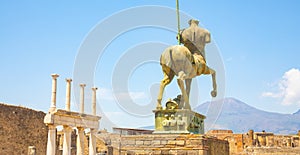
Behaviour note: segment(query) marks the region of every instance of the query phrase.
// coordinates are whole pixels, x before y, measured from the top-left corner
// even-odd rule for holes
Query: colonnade
[[[74,128],[76,128],[77,132],[76,145],[76,155],[83,155],[85,150],[84,145],[85,134],[84,136],[85,129],[90,129],[89,142],[89,155],[96,155],[96,136],[99,124],[100,117],[96,115],[96,93],[97,87],[92,87],[92,115],[84,114],[84,92],[85,84],[80,84],[80,112],[74,112],[70,111],[71,95],[71,85],[72,79],[66,79],[66,97],[65,110],[59,109],[56,108],[57,77],[58,79],[59,75],[57,74],[52,74],[52,90],[51,103],[50,108],[48,114],[44,117],[44,122],[48,127],[47,155],[55,155],[56,151],[56,130],[57,126],[63,126],[63,132],[64,136],[63,141],[63,155],[71,155],[71,135]]]

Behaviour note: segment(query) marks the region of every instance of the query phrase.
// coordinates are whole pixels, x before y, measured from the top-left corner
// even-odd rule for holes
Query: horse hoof
[[[217,95],[217,91],[211,91],[211,95],[212,97],[216,97]]]

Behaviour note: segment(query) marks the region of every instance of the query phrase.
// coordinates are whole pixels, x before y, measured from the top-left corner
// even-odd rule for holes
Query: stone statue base
[[[191,133],[196,134],[204,134],[204,122],[205,116],[187,109],[164,109],[160,110],[152,110],[155,114],[155,129],[154,134],[187,134]]]
[[[190,135],[184,134],[153,134],[151,135],[122,135],[116,137],[120,137],[120,140],[113,143],[114,153],[112,154],[131,155],[229,155],[229,144],[227,140],[223,140],[212,137],[199,134]]]

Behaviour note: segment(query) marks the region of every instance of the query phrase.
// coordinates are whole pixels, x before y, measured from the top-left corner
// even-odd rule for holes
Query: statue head
[[[188,23],[189,23],[190,26],[193,22],[194,23],[197,25],[199,24],[199,21],[195,19],[190,19]]]

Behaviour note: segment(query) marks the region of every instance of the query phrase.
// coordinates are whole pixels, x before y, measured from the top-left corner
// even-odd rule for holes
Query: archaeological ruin
[[[142,134],[133,136],[129,135],[120,135],[120,133],[110,133],[103,130],[98,130],[96,138],[96,154],[110,154],[118,155],[120,151],[130,153],[129,148],[139,148],[143,146],[145,150],[144,153],[150,150],[150,142],[161,147],[166,146],[162,153],[166,153],[168,149],[170,154],[179,154],[184,152],[178,149],[175,151],[169,148],[183,148],[192,144],[197,145],[210,140],[220,139],[228,142],[229,155],[247,155],[251,154],[268,155],[272,154],[273,155],[297,155],[300,151],[300,140],[299,142],[300,133],[292,135],[279,135],[265,131],[266,132],[256,132],[251,130],[246,133],[234,133],[229,130],[213,130],[203,134],[212,139],[204,139],[199,135],[186,135],[187,137],[179,136],[179,137],[166,136],[164,141],[150,141],[155,138],[155,135],[149,134]],[[43,112],[34,110],[19,106],[14,106],[1,103],[0,106],[0,136],[1,146],[0,153],[1,155],[14,154],[20,154],[28,155],[30,150],[34,151],[36,155],[45,155],[47,148],[48,128],[44,123],[44,118],[46,114]],[[56,154],[58,155],[62,154],[64,138],[64,132],[56,129]],[[77,131],[73,129],[71,133],[71,155],[76,154]],[[84,132],[84,155],[89,155],[89,132]],[[143,150],[135,150],[142,155]],[[127,139],[131,139],[130,142],[121,141]],[[129,129],[133,133],[135,129]],[[137,129],[138,133],[142,131]],[[118,132],[122,129],[118,128]],[[201,143],[200,139],[204,140]],[[34,155],[32,152],[30,155]]]
[[[103,130],[99,130],[100,118],[102,117],[96,115],[96,87],[92,87],[92,114],[84,114],[84,92],[85,84],[80,84],[80,112],[70,111],[70,103],[71,79],[66,79],[66,98],[65,109],[56,109],[56,89],[58,74],[52,74],[52,91],[50,107],[48,113],[32,110],[25,107],[9,105],[0,103],[0,138],[1,144],[0,155],[12,154],[37,155],[43,154],[52,155],[105,155],[140,155],[155,154],[190,155],[246,155],[250,154],[269,155],[280,155],[284,154],[289,155],[295,155],[300,153],[300,130],[297,134],[291,135],[278,135],[270,132],[264,131],[259,132],[251,130],[246,133],[234,133],[230,130],[212,130],[203,134],[177,133],[153,133],[154,130],[124,128],[116,127],[112,133]]]

